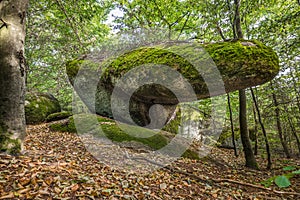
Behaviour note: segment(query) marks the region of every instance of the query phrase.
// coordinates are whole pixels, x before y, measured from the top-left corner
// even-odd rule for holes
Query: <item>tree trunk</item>
[[[247,122],[247,116],[246,97],[245,90],[239,90],[239,113],[240,133],[243,146],[243,150],[245,155],[246,162],[246,166],[250,168],[257,169],[258,169],[258,166],[252,150],[248,131]],[[240,10],[240,6],[241,0],[234,0],[235,7],[235,11],[234,24],[238,39],[242,39],[243,35],[241,25]]]
[[[284,151],[287,158],[289,158],[291,157],[287,144],[285,137],[283,135],[281,123],[280,116],[280,112],[278,103],[276,94],[275,93],[274,88],[271,81],[270,85],[272,90],[272,95],[275,108],[275,113],[277,128],[278,133],[280,140],[281,143]]]
[[[288,122],[292,132],[293,136],[295,137],[298,149],[299,157],[300,155],[300,140],[298,136],[295,128],[291,118],[288,114],[287,116]],[[288,109],[286,105],[284,105],[285,112],[288,113]]]
[[[238,157],[238,153],[237,151],[235,139],[235,135],[233,121],[232,111],[231,107],[230,96],[231,95],[227,94],[228,106],[229,107],[230,121],[232,136],[232,142],[235,156]]]
[[[258,124],[256,112],[254,103],[253,102],[253,107],[254,123],[254,128],[255,140],[254,155],[258,155],[258,129],[257,124]]]
[[[267,169],[271,169],[272,165],[270,149],[269,141],[268,140],[266,131],[264,125],[262,121],[260,112],[256,98],[252,88],[250,88],[252,97],[253,98],[253,102],[254,102],[257,113],[259,123],[261,127],[263,134],[265,142],[267,154],[268,163],[267,165]]]
[[[235,31],[236,33],[238,38],[241,39],[243,38],[243,34],[241,24],[240,10],[240,6],[241,0],[234,0],[235,8],[235,18],[234,16]]]
[[[22,148],[22,141],[25,135],[25,122],[24,105],[25,83],[25,78],[26,74],[24,53],[25,31],[25,23],[26,11],[28,3],[28,0],[8,0],[4,1],[0,1],[0,71],[1,69],[0,78],[0,151],[12,154],[19,154]]]
[[[245,90],[240,90],[239,93],[239,116],[240,128],[240,132],[241,140],[243,145],[243,149],[246,161],[246,166],[250,168],[257,169],[258,169],[258,166],[252,150],[252,149],[248,132],[246,110],[247,110],[246,105],[246,97]]]

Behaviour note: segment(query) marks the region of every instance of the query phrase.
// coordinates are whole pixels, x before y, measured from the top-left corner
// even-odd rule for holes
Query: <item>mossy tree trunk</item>
[[[25,82],[26,71],[25,68],[24,47],[25,35],[25,23],[26,11],[28,3],[28,0],[6,0],[4,1],[0,1],[0,71],[1,69],[0,78],[0,149],[2,152],[6,152],[10,154],[19,154],[22,148],[22,140],[25,135],[25,123],[24,104]]]

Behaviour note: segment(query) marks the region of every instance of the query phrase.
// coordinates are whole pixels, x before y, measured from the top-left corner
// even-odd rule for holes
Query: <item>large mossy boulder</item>
[[[146,47],[142,47],[125,53],[112,60],[106,61],[101,60],[98,65],[86,59],[80,59],[69,62],[66,67],[67,73],[70,81],[75,87],[76,92],[91,111],[103,116],[112,118],[116,116],[112,113],[111,98],[116,85],[126,74],[140,66],[151,65],[156,65],[167,66],[181,74],[190,84],[196,96],[196,100],[231,92],[265,83],[273,79],[279,73],[279,62],[278,57],[272,49],[257,41],[235,40],[234,41],[214,43],[209,44],[189,43],[181,45],[171,43],[167,43]],[[118,120],[126,122],[130,122],[126,116],[122,119],[122,113],[126,113],[127,107],[122,105],[130,98],[129,113],[134,122],[142,126],[146,126],[152,123],[149,111],[153,105],[159,104],[165,109],[159,109],[162,116],[163,123],[168,122],[178,103],[183,102],[195,101],[194,97],[188,93],[183,81],[179,78],[171,74],[163,68],[157,70],[159,75],[154,74],[158,82],[162,80],[180,91],[181,99],[179,100],[177,95],[166,86],[158,84],[146,84],[138,88],[132,93],[128,92],[136,86],[137,79],[130,77],[122,83],[127,89],[122,88],[118,93],[117,102],[112,102],[119,104],[118,109],[120,113]],[[140,71],[135,73],[135,77],[145,77],[145,82],[150,71],[140,68]],[[92,82],[97,83],[97,90],[95,96],[90,88]],[[209,86],[207,83],[208,79],[212,79]],[[98,73],[100,77],[91,77]],[[221,79],[221,87],[220,80],[213,81],[214,78]],[[201,66],[195,66],[200,61]],[[217,69],[217,74],[215,71],[213,64]],[[218,72],[221,78],[216,77]]]
[[[26,124],[36,124],[41,123],[45,121],[48,115],[62,111],[58,100],[52,95],[48,93],[35,93],[31,92],[26,94],[25,107]]]

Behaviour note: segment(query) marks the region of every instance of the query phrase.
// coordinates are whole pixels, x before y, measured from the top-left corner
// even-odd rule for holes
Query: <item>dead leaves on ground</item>
[[[147,175],[142,176],[134,173],[125,173],[121,171],[114,170],[102,164],[86,151],[79,138],[74,134],[54,132],[50,132],[46,125],[30,126],[28,129],[28,135],[25,142],[26,152],[23,156],[18,157],[14,157],[6,155],[0,155],[0,199],[116,199],[190,199],[223,199],[227,200],[240,199],[293,199],[293,196],[282,196],[257,189],[237,185],[228,183],[215,183],[209,180],[212,178],[228,178],[250,183],[257,183],[270,175],[266,172],[248,171],[242,167],[242,161],[233,160],[232,152],[215,150],[211,157],[218,157],[219,162],[213,162],[209,159],[204,159],[200,161],[181,159],[173,163],[172,167],[203,177],[206,181],[205,183],[196,181],[190,177],[177,173],[173,173],[166,169],[159,170]],[[224,165],[222,165],[222,159],[224,159]],[[288,190],[295,190],[295,188],[291,188]]]

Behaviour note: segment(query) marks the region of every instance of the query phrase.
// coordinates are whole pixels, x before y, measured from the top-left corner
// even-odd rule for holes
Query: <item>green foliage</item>
[[[285,171],[289,171],[297,169],[295,166],[286,166],[288,167],[284,167],[283,170]]]
[[[109,27],[104,24],[111,7],[111,3],[107,0],[101,1],[95,0],[71,1],[49,1],[45,0],[39,1],[30,0],[30,6],[28,10],[27,31],[25,50],[27,63],[29,67],[27,74],[27,87],[29,91],[49,92],[55,95],[59,100],[63,108],[66,108],[72,100],[72,90],[68,82],[68,79],[65,73],[65,63],[85,53],[93,48],[105,38],[109,32]]]
[[[275,179],[275,183],[278,187],[282,188],[287,187],[289,187],[291,184],[289,180],[286,176],[282,175],[284,176],[277,176]]]
[[[270,187],[274,182],[278,187],[282,188],[289,187],[291,184],[290,179],[294,177],[295,176],[300,174],[300,170],[295,170],[298,169],[294,166],[288,166],[283,168],[283,171],[293,171],[286,174],[281,175],[272,177],[266,180],[260,183],[266,187]]]

